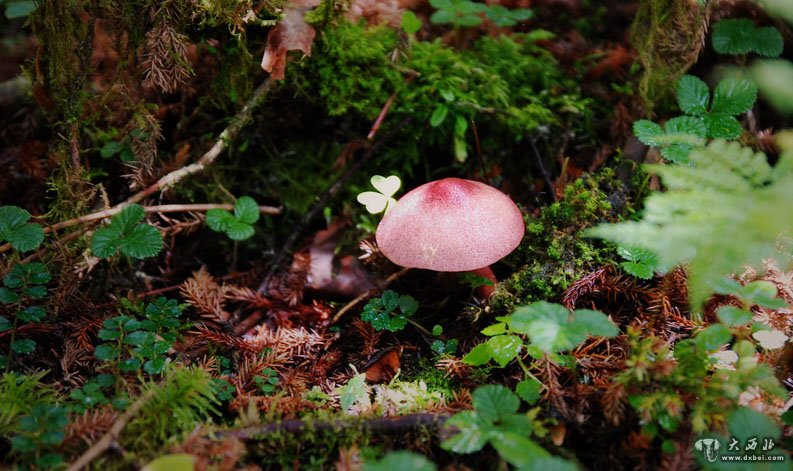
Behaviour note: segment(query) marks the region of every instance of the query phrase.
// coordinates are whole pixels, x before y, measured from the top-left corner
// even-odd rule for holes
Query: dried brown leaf
[[[289,50],[301,50],[305,55],[310,56],[312,44],[316,33],[315,29],[304,20],[304,16],[307,11],[319,5],[320,0],[292,0],[285,7],[283,20],[270,31],[268,35],[266,48],[262,59],[261,66],[264,70],[270,73],[275,80],[283,80],[285,76],[286,58]]]

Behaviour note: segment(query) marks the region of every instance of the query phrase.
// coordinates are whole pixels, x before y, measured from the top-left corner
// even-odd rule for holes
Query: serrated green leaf
[[[746,18],[741,18],[737,19],[728,19],[722,20],[715,24],[712,29],[712,43],[714,50],[719,53],[736,55],[741,54],[747,54],[752,51],[752,46],[754,41],[753,34],[756,27],[752,21]]]
[[[46,312],[43,307],[39,306],[30,306],[18,312],[17,313],[17,318],[24,322],[39,322],[46,316]]]
[[[494,422],[517,412],[520,405],[520,400],[512,391],[505,387],[500,385],[486,385],[476,389],[472,396],[472,402],[478,416],[487,421]]]
[[[449,109],[444,105],[438,105],[433,112],[430,118],[430,125],[433,127],[437,127],[441,125],[447,117]]]
[[[718,317],[721,322],[728,326],[736,326],[745,324],[751,322],[752,318],[752,313],[743,309],[733,306],[723,306],[718,309],[717,314]]]
[[[703,117],[707,129],[708,137],[713,138],[732,139],[736,139],[740,137],[742,132],[741,124],[733,117],[723,113],[713,113]]]
[[[206,212],[206,222],[208,227],[212,230],[218,232],[225,232],[230,222],[234,222],[235,220],[234,216],[228,211],[221,209],[212,209]]]
[[[19,295],[14,291],[10,289],[4,287],[0,287],[0,303],[5,304],[9,304],[19,302],[21,299]]]
[[[117,228],[105,227],[94,231],[91,241],[91,251],[94,256],[101,258],[109,258],[117,253],[119,246],[119,240],[121,233]]]
[[[653,267],[642,263],[626,261],[620,263],[620,266],[629,274],[636,277],[641,279],[646,280],[652,279],[654,275]]]
[[[635,122],[633,126],[633,133],[643,144],[650,146],[658,146],[659,142],[655,139],[659,136],[663,136],[665,133],[664,129],[658,124],[648,120],[644,119]]]
[[[146,344],[151,342],[154,340],[154,336],[151,332],[143,331],[135,331],[127,335],[124,339],[124,343],[130,345],[138,346]]]
[[[661,154],[665,159],[678,164],[690,164],[690,154],[695,148],[694,146],[687,144],[673,144],[666,147],[661,148]]]
[[[698,333],[694,339],[697,345],[701,348],[708,351],[715,350],[727,343],[732,339],[732,334],[729,329],[729,328],[721,324],[713,324]]]
[[[520,337],[513,335],[499,335],[490,338],[487,342],[492,358],[503,368],[513,360],[520,352],[523,343]]]
[[[250,225],[246,223],[238,221],[236,219],[229,222],[225,230],[225,232],[230,239],[235,241],[245,240],[253,236],[255,232],[254,228]]]
[[[401,295],[398,302],[400,310],[405,317],[409,317],[415,313],[419,309],[419,304],[417,300],[411,296],[407,295]]]
[[[133,258],[142,259],[155,256],[162,250],[163,240],[161,233],[156,228],[147,224],[139,224],[124,234],[124,238],[119,242],[119,248],[122,253]]]
[[[710,98],[710,93],[707,85],[700,78],[690,75],[685,75],[678,81],[677,88],[677,98],[679,107],[684,113],[698,116],[704,114],[707,110]]]
[[[689,116],[681,116],[668,120],[665,124],[664,128],[665,128],[667,135],[690,135],[705,139],[707,133],[706,125],[701,118]]]
[[[382,307],[385,311],[389,313],[395,311],[399,305],[399,295],[395,292],[391,290],[387,290],[381,295],[380,299]]]
[[[752,47],[755,53],[762,56],[772,58],[778,57],[782,54],[784,47],[784,42],[781,33],[777,28],[770,26],[757,28],[754,34]]]
[[[157,358],[146,361],[143,366],[145,372],[151,375],[160,374],[163,372],[166,363],[164,358]]]
[[[540,392],[543,386],[541,382],[533,378],[529,378],[518,383],[516,387],[516,392],[518,396],[529,404],[532,405],[537,402],[540,396]]]
[[[248,196],[242,196],[234,203],[234,215],[236,219],[244,223],[252,225],[258,221],[259,217],[259,209],[258,205],[254,199]]]
[[[118,356],[118,352],[114,345],[108,344],[101,344],[96,347],[94,351],[94,355],[98,360],[105,361],[110,361],[114,360]]]
[[[733,116],[743,113],[751,109],[755,102],[757,97],[757,88],[752,81],[744,79],[728,78],[720,82],[714,90],[713,101],[711,108],[711,113],[718,114],[725,114]]]
[[[501,5],[490,5],[488,9],[485,11],[486,17],[499,27],[511,27],[515,25],[520,21],[524,21],[532,17],[533,13],[531,10],[523,8],[509,9]]]
[[[0,237],[6,240],[8,232],[25,224],[30,219],[31,215],[24,209],[14,206],[0,206]]]
[[[137,358],[126,358],[119,362],[118,366],[120,371],[127,373],[135,372],[139,370],[141,366],[141,361]]]
[[[489,346],[485,343],[477,345],[462,358],[462,361],[467,364],[475,366],[479,366],[485,364],[490,361],[492,357],[492,353]]]
[[[9,242],[13,248],[22,252],[33,250],[39,246],[44,241],[44,233],[43,229],[40,225],[32,223],[27,223],[8,232],[5,237]]]
[[[441,447],[446,450],[461,454],[466,454],[475,452],[481,450],[487,443],[487,432],[490,424],[485,421],[472,411],[464,411],[453,416],[445,423],[446,427],[454,427],[458,429],[458,433],[442,442]]]
[[[109,227],[114,227],[121,233],[126,233],[136,227],[145,217],[145,211],[140,205],[134,204],[130,204],[122,209],[119,213],[112,217]]]
[[[13,327],[12,323],[6,318],[2,316],[0,316],[0,332],[11,330]]]
[[[33,352],[36,348],[36,342],[31,339],[18,339],[11,342],[10,347],[12,351],[18,354],[29,354]]]

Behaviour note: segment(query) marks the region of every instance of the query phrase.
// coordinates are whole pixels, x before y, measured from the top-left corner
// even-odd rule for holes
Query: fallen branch
[[[443,414],[437,414],[421,413],[392,417],[364,419],[338,420],[323,422],[309,422],[298,420],[286,420],[276,423],[267,424],[239,429],[218,432],[213,435],[220,438],[234,437],[241,440],[255,440],[258,436],[280,433],[300,434],[306,432],[330,432],[337,433],[345,429],[354,428],[365,432],[388,433],[397,433],[407,431],[421,427],[440,428],[450,416]]]
[[[142,408],[154,394],[157,388],[151,388],[142,395],[118,418],[110,429],[101,439],[96,442],[73,463],[69,467],[67,471],[78,471],[88,466],[91,462],[102,454],[109,448],[113,446],[122,431],[126,425]]]

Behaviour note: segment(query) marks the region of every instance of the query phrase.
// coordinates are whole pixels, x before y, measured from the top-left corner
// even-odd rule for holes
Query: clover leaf
[[[136,259],[141,259],[154,256],[162,249],[163,241],[162,236],[156,227],[141,222],[144,218],[145,213],[143,208],[135,203],[127,206],[112,218],[110,223],[105,227],[97,229],[92,236],[91,249],[94,255],[100,258],[108,258],[113,256],[118,252]]]
[[[213,231],[226,233],[229,238],[236,241],[248,239],[254,234],[253,224],[257,222],[259,218],[259,209],[258,205],[254,199],[247,196],[242,196],[234,203],[233,213],[222,209],[213,209],[208,211],[206,217],[207,224]]]

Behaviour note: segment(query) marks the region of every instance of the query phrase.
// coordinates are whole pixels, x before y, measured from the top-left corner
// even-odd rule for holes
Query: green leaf
[[[520,400],[512,391],[505,387],[500,385],[485,385],[475,390],[472,396],[473,405],[478,416],[487,421],[494,422],[501,420],[505,417],[516,413],[520,405]]]
[[[642,248],[632,247],[628,248],[624,247],[617,247],[617,253],[628,261],[620,263],[620,266],[628,273],[639,278],[647,280],[652,278],[658,266],[658,259],[656,255],[650,251]]]
[[[132,229],[145,218],[145,211],[140,205],[134,204],[130,204],[122,209],[119,213],[112,217],[110,226],[119,229],[119,232],[124,233]]]
[[[386,312],[390,313],[396,310],[399,305],[399,294],[391,290],[386,290],[381,296],[380,298],[383,308]]]
[[[443,331],[443,327],[441,325],[437,325],[437,324],[433,327],[432,331],[432,335],[438,337],[442,335]]]
[[[430,125],[433,127],[437,127],[441,125],[447,117],[449,109],[444,105],[438,105],[433,112],[430,118]]]
[[[194,471],[196,458],[190,454],[183,454],[168,454],[157,458],[146,465],[141,471]]]
[[[150,343],[154,340],[154,336],[151,332],[141,331],[135,331],[127,335],[124,339],[124,343],[131,345],[138,346]]]
[[[352,378],[341,388],[339,396],[340,404],[343,411],[347,412],[356,403],[369,401],[369,390],[365,383],[365,373],[356,375]]]
[[[713,102],[711,108],[711,113],[720,113],[734,116],[745,112],[751,109],[757,97],[757,87],[750,80],[742,79],[728,78],[720,82],[716,87],[714,91]]]
[[[695,341],[700,348],[707,350],[715,350],[727,343],[732,339],[732,334],[727,326],[720,324],[713,324],[698,333],[695,338]]]
[[[526,466],[522,466],[518,467],[518,471],[535,471],[539,470],[546,471],[577,471],[580,469],[574,464],[557,457],[549,456],[538,458]]]
[[[206,222],[210,229],[217,232],[225,232],[227,229],[229,224],[236,221],[233,215],[228,211],[221,209],[212,209],[206,212]]]
[[[547,451],[529,438],[510,431],[497,431],[490,439],[491,444],[506,461],[516,466],[526,466],[538,459],[550,456]]]
[[[417,300],[411,296],[407,295],[401,295],[398,302],[400,310],[405,317],[409,317],[415,313],[419,309],[419,304]]]
[[[163,372],[166,363],[164,358],[157,358],[146,361],[143,366],[145,372],[151,375],[160,374]]]
[[[490,338],[487,342],[489,348],[493,359],[503,368],[513,360],[519,353],[523,343],[520,337],[513,335],[499,335]]]
[[[752,319],[752,313],[743,309],[733,306],[723,306],[718,309],[717,314],[718,317],[721,322],[728,326],[736,326],[749,323]]]
[[[677,98],[679,107],[684,113],[697,116],[702,115],[707,111],[707,107],[710,99],[710,93],[707,85],[700,79],[691,75],[685,75],[678,81],[677,90]]]
[[[19,295],[16,292],[4,287],[0,287],[0,303],[5,304],[9,304],[19,302],[21,299]]]
[[[253,198],[246,196],[242,196],[234,203],[234,216],[239,221],[251,225],[257,222],[259,218],[259,206]]]
[[[516,387],[516,392],[518,396],[532,406],[540,397],[540,392],[542,388],[542,383],[534,378],[530,378],[519,382]]]
[[[490,5],[485,12],[486,16],[498,27],[511,27],[517,24],[518,22],[527,20],[533,16],[533,12],[531,10],[523,8],[513,9],[508,9],[501,5]]]
[[[492,353],[490,347],[486,342],[481,344],[477,345],[467,354],[462,358],[463,362],[470,365],[477,366],[483,365],[490,361],[492,357]]]
[[[415,13],[409,10],[403,11],[401,22],[401,26],[404,31],[408,34],[415,34],[420,30],[422,26],[421,22],[415,14]]]
[[[28,0],[15,0],[6,3],[5,16],[9,20],[27,17],[37,8],[35,2]]]
[[[634,134],[643,144],[650,146],[656,146],[660,145],[656,138],[665,135],[664,129],[658,124],[648,120],[644,119],[634,122],[633,129]]]
[[[753,51],[762,56],[771,58],[780,56],[782,54],[784,47],[784,42],[781,33],[777,28],[769,26],[757,28],[754,34]]]
[[[119,153],[119,157],[122,162],[126,163],[135,162],[136,156],[133,150],[129,145],[125,145]]]
[[[229,222],[225,230],[225,232],[230,239],[238,241],[247,239],[253,236],[255,232],[254,228],[250,225],[246,223],[235,220]]]
[[[118,366],[120,371],[126,373],[130,373],[138,371],[141,367],[141,363],[140,359],[136,358],[128,358],[121,361]]]
[[[707,132],[706,125],[701,118],[689,116],[681,116],[668,120],[665,124],[665,128],[667,135],[690,135],[702,138],[706,138]]]
[[[44,308],[40,306],[30,306],[22,310],[17,313],[17,318],[24,322],[38,322],[42,320],[46,315]]]
[[[11,330],[13,327],[12,323],[6,318],[2,316],[0,316],[0,332]]]
[[[117,154],[121,151],[122,147],[121,143],[117,141],[110,141],[103,146],[100,151],[101,158],[107,159]]]
[[[94,355],[98,360],[103,361],[111,361],[116,359],[118,352],[114,345],[108,344],[101,344],[96,347],[94,351]]]
[[[363,467],[364,471],[391,471],[400,470],[423,471],[434,471],[437,469],[434,463],[433,463],[423,456],[406,451],[396,451],[390,453],[380,460],[373,463],[365,462]]]
[[[162,248],[163,242],[162,236],[158,229],[153,226],[146,224],[139,224],[127,232],[119,244],[119,248],[122,253],[133,258],[142,259],[155,256],[159,253]]]
[[[490,425],[482,419],[473,411],[464,411],[453,416],[445,423],[446,427],[454,427],[458,429],[459,433],[443,441],[441,447],[446,450],[461,454],[466,454],[475,452],[481,450],[487,443],[487,432]]]
[[[731,414],[727,420],[730,434],[744,443],[749,439],[753,437],[758,439],[767,438],[771,438],[777,442],[781,436],[781,430],[769,417],[748,407],[739,407],[736,411]]]
[[[485,328],[481,332],[482,334],[488,336],[500,335],[506,333],[506,323],[501,322],[496,324],[491,325]]]
[[[586,333],[588,335],[612,338],[618,335],[620,331],[618,327],[604,314],[599,311],[584,309],[574,311],[573,318],[571,325],[576,329]]]
[[[7,233],[25,224],[30,219],[31,215],[25,210],[15,206],[2,206],[0,209],[0,237],[7,240]]]
[[[756,26],[751,20],[744,18],[738,19],[727,19],[720,21],[713,26],[712,31],[712,44],[715,51],[721,54],[747,54],[751,52],[754,40],[753,35]]]
[[[732,139],[736,139],[740,137],[742,133],[742,128],[738,120],[731,116],[723,113],[713,113],[707,115],[703,118],[707,131],[708,136],[712,138]]]
[[[120,233],[116,228],[104,227],[94,231],[91,241],[91,251],[96,257],[103,258],[108,258],[114,255],[118,250]]]
[[[13,230],[6,234],[6,238],[13,248],[22,252],[32,250],[38,247],[43,242],[44,234],[42,227],[39,224],[29,223],[21,226]]]
[[[756,304],[763,307],[773,309],[781,309],[787,307],[787,302],[783,299],[777,297],[778,293],[776,286],[771,282],[762,280],[758,280],[749,283],[745,286],[741,287],[736,294],[747,301],[752,304]]]
[[[18,354],[30,354],[35,350],[36,346],[36,342],[31,339],[18,339],[11,342],[10,346],[12,351]]]

